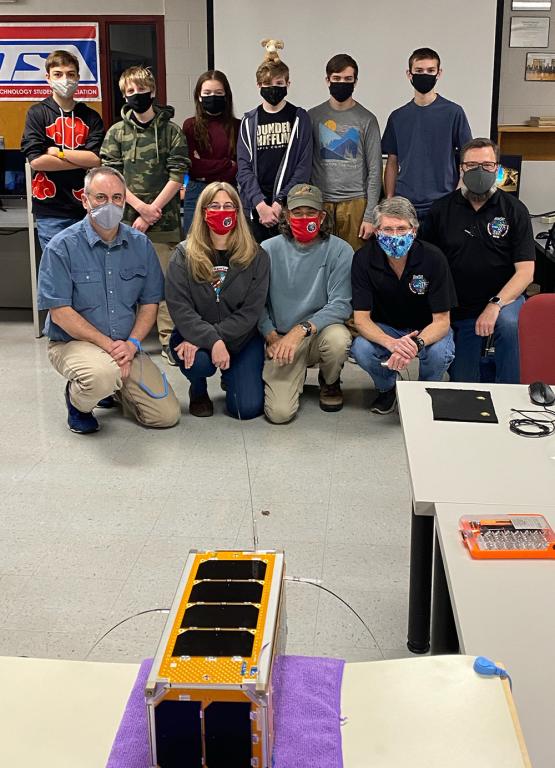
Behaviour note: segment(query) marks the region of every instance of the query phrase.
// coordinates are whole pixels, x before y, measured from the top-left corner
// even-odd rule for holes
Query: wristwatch
[[[65,158],[64,150],[63,149],[59,149],[57,155],[58,159],[64,160]]]
[[[306,337],[310,337],[312,334],[312,328],[311,324],[307,321],[304,321],[306,322],[299,323],[300,327],[304,330],[305,334]]]
[[[500,297],[498,296],[492,296],[488,301],[489,304],[493,304],[497,306],[500,309],[504,306],[502,301]]]
[[[414,338],[414,342],[415,342],[418,348],[418,350],[417,354],[421,354],[420,353],[425,347],[425,341],[419,336],[418,336]]]

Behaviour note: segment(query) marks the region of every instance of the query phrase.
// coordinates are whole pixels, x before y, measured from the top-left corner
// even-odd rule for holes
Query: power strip
[[[555,222],[555,214],[553,215],[540,217],[540,222],[544,224],[554,224]]]

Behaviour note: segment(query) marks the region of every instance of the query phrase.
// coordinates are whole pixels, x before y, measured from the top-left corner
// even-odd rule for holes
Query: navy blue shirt
[[[399,172],[396,183],[395,194],[408,198],[412,202],[420,216],[426,213],[434,201],[456,189],[459,179],[459,173],[456,160],[456,152],[473,137],[463,108],[439,95],[429,106],[417,106],[413,100],[391,113],[382,140],[382,153],[398,156]]]
[[[137,304],[158,304],[164,298],[164,279],[154,248],[146,235],[124,224],[120,224],[116,237],[110,244],[103,241],[86,216],[83,220],[62,231],[49,242],[41,258],[38,280],[38,308],[44,310],[67,306],[71,307],[99,331],[114,340],[128,339],[135,322]],[[72,337],[52,321],[49,314],[43,331],[52,341],[71,341]]]

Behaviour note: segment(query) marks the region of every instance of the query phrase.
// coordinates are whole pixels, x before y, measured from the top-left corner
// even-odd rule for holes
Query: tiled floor
[[[149,612],[126,621],[93,647],[106,630],[135,613],[169,606],[187,553],[192,548],[252,547],[253,537],[246,450],[252,483],[252,505],[261,548],[285,548],[288,576],[319,580],[361,615],[370,632],[340,600],[310,583],[287,583],[288,652],[336,656],[356,661],[405,655],[408,578],[409,500],[406,464],[398,415],[379,417],[368,412],[373,395],[367,375],[349,362],[344,371],[345,408],[338,414],[324,414],[318,407],[317,371],[310,370],[299,416],[290,426],[271,426],[261,418],[243,425],[223,415],[223,395],[216,380],[210,382],[217,413],[210,419],[194,419],[185,410],[180,425],[169,431],[146,431],[116,411],[98,412],[103,429],[88,438],[70,433],[66,427],[62,380],[48,365],[45,340],[34,340],[31,323],[1,321],[0,330],[2,394],[0,412],[3,438],[0,448],[0,654],[118,661],[138,660],[154,652],[166,615]],[[170,380],[185,404],[187,387],[178,370],[166,367]]]

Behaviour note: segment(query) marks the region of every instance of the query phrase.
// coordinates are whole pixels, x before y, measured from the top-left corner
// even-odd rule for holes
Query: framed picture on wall
[[[550,17],[511,17],[509,46],[512,48],[518,47],[529,48],[547,48],[549,44]]]
[[[534,81],[555,82],[555,52],[528,52],[526,56],[525,81]]]
[[[516,11],[533,11],[537,10],[541,11],[550,10],[552,4],[551,0],[512,0],[512,5],[511,10]]]

